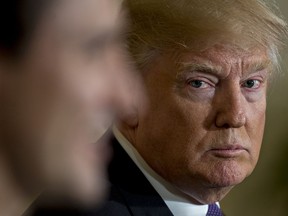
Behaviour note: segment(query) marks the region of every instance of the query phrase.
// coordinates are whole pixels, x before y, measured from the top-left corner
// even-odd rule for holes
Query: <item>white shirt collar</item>
[[[144,160],[138,152],[134,147],[123,135],[116,127],[113,127],[113,132],[116,138],[120,144],[124,149],[133,161],[138,167],[142,172],[154,188],[162,198],[170,210],[174,215],[189,216],[193,215],[194,216],[205,216],[208,210],[208,205],[197,205],[193,204],[186,198],[174,187],[155,172]],[[219,203],[216,204],[219,206]]]

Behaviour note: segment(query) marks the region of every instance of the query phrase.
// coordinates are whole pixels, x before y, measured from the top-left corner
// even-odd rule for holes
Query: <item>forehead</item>
[[[267,49],[262,47],[255,47],[247,50],[241,49],[227,45],[217,45],[203,51],[197,52],[193,51],[187,52],[181,54],[179,63],[180,69],[185,70],[185,68],[191,68],[192,66],[196,66],[205,68],[220,72],[229,71],[234,68],[235,69],[240,69],[244,72],[246,70],[259,70],[273,67],[272,66],[272,62],[269,57],[269,53]]]
[[[114,27],[118,18],[121,6],[121,1],[119,0],[62,0],[53,5],[55,6],[44,15],[44,25],[52,26],[55,29],[59,31],[66,31],[68,35],[69,32],[78,31],[82,31],[94,29],[102,30],[109,28]]]

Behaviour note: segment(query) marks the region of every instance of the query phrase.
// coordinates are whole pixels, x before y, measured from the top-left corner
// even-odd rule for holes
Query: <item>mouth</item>
[[[220,158],[233,158],[238,157],[245,153],[248,153],[248,149],[244,148],[243,146],[237,145],[229,145],[222,147],[218,147],[210,149],[208,152],[214,156]]]

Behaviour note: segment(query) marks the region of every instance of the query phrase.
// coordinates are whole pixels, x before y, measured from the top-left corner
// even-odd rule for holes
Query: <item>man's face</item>
[[[269,75],[269,63],[266,53],[260,49],[255,49],[251,51],[242,51],[226,46],[216,46],[201,52],[182,53],[177,61],[169,54],[159,57],[149,71],[143,72],[144,81],[148,92],[149,106],[143,110],[139,108],[140,112],[135,145],[138,150],[151,167],[159,174],[194,199],[194,202],[207,203],[219,200],[235,185],[243,181],[253,170],[257,162],[262,139],[265,121],[267,79]]]
[[[67,192],[85,202],[101,198],[106,188],[106,165],[110,154],[105,142],[97,142],[110,125],[112,108],[127,106],[130,97],[126,82],[130,77],[125,67],[124,54],[118,35],[121,25],[120,2],[112,0],[63,0],[58,2],[43,15],[36,28],[25,54],[10,65],[7,63],[5,72],[1,72],[1,134],[1,141],[6,144],[7,157],[16,171],[15,178],[29,190],[38,189],[44,185]]]

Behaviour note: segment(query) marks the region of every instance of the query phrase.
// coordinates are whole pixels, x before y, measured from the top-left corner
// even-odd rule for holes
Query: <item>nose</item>
[[[129,64],[129,57],[127,53],[119,52],[114,52],[109,59],[109,65],[110,79],[112,104],[113,108],[116,113],[120,118],[124,116],[130,115],[133,110],[135,106],[141,98],[144,98],[141,79],[134,67]]]
[[[245,104],[246,102],[241,92],[241,88],[237,84],[237,87],[230,88],[228,91],[223,91],[217,95],[216,103],[217,103],[216,119],[215,122],[216,126],[220,128],[239,128],[245,125],[247,120],[246,117]]]

